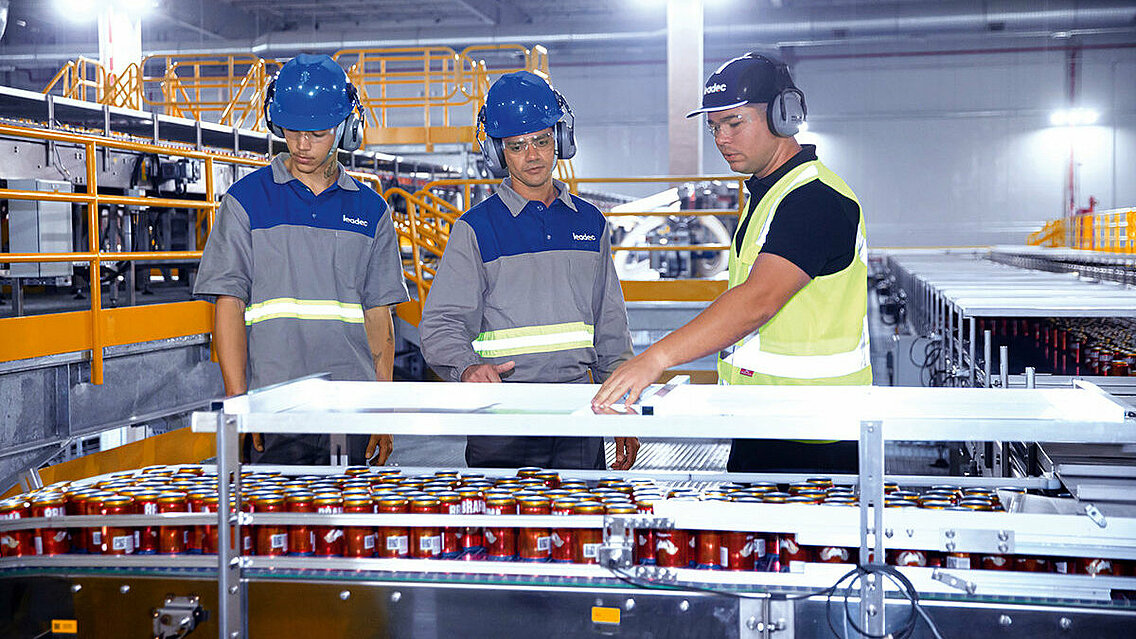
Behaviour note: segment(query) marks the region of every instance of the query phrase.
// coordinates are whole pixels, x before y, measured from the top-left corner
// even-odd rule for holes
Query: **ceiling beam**
[[[471,13],[479,20],[490,25],[496,25],[526,23],[532,23],[532,17],[522,10],[515,4],[508,0],[454,0],[457,4]]]
[[[195,30],[203,34],[214,36],[219,39],[253,39],[277,26],[278,19],[259,16],[219,0],[198,0],[198,2],[185,2],[179,1],[162,3],[160,12],[171,21],[182,26],[195,25]]]

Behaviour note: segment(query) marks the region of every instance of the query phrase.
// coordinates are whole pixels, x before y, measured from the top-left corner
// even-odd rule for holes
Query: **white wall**
[[[1027,234],[1062,213],[1071,138],[1076,143],[1079,205],[1087,205],[1090,194],[1099,200],[1098,208],[1136,206],[1136,49],[1083,50],[1081,64],[1080,104],[1097,108],[1102,115],[1099,125],[1073,131],[1049,126],[1049,113],[1064,104],[1066,56],[1063,50],[909,57],[807,58],[794,65],[794,77],[808,98],[810,130],[803,141],[816,142],[821,159],[848,181],[860,198],[868,220],[870,243],[877,247],[1023,243]],[[579,151],[575,164],[579,177],[658,175],[667,172],[665,64],[558,64],[552,58],[552,77],[577,112]],[[703,163],[705,174],[725,174],[729,170],[708,140]],[[649,189],[618,188],[638,195]],[[720,61],[706,60],[709,73]]]

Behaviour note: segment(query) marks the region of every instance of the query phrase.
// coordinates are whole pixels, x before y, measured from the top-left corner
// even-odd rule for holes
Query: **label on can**
[[[749,546],[749,548],[757,558],[766,555],[766,540],[763,538],[755,538]],[[743,548],[743,556],[746,556],[746,552]]]
[[[728,557],[729,559],[729,550],[727,546],[723,545],[719,548],[719,565],[726,568],[729,564]]]
[[[551,536],[550,539],[551,544],[558,548],[564,547],[566,543],[564,539],[562,539],[558,532],[554,531]]]
[[[372,550],[375,546],[375,535],[366,535],[364,538],[364,549],[368,550]]]
[[[134,539],[133,535],[126,535],[124,536],[116,536],[111,538],[111,548],[115,551],[122,551],[126,554],[132,554],[134,550]]]
[[[552,538],[548,536],[541,536],[536,538],[536,550],[539,552],[549,552],[551,549]]]
[[[408,536],[404,535],[399,536],[388,536],[386,539],[386,549],[389,551],[394,551],[400,554],[406,554],[408,551]]]
[[[583,556],[586,558],[590,558],[595,559],[598,555],[598,549],[603,544],[597,543],[583,543]]]
[[[102,542],[102,534],[101,530],[97,529],[93,529],[91,535],[91,540],[94,545],[101,546]]]
[[[335,542],[344,536],[343,529],[332,529],[324,533],[322,538],[327,544],[331,544]]]
[[[492,544],[497,541],[497,537],[494,533],[492,529],[486,528],[484,531],[485,539],[488,544]]]
[[[442,540],[440,535],[436,536],[425,536],[420,538],[420,546],[419,550],[431,554],[441,554]]]
[[[40,535],[35,535],[34,541],[35,551],[36,555],[43,555],[43,550],[42,539]]]
[[[270,547],[273,549],[286,549],[287,545],[287,533],[270,534]]]
[[[946,567],[956,569],[970,569],[971,565],[969,556],[958,556],[948,555],[946,558]]]

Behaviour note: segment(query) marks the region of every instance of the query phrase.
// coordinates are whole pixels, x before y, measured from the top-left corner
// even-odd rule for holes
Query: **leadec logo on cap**
[[[704,95],[725,91],[729,88],[724,84],[713,84],[706,87],[704,91]]]

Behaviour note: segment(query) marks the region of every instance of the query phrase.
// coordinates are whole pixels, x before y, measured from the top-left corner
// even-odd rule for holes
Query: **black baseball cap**
[[[724,110],[752,103],[767,103],[784,89],[793,86],[786,66],[765,56],[751,52],[728,61],[722,65],[709,77],[704,86],[701,107],[687,114],[688,118],[704,113]]]

